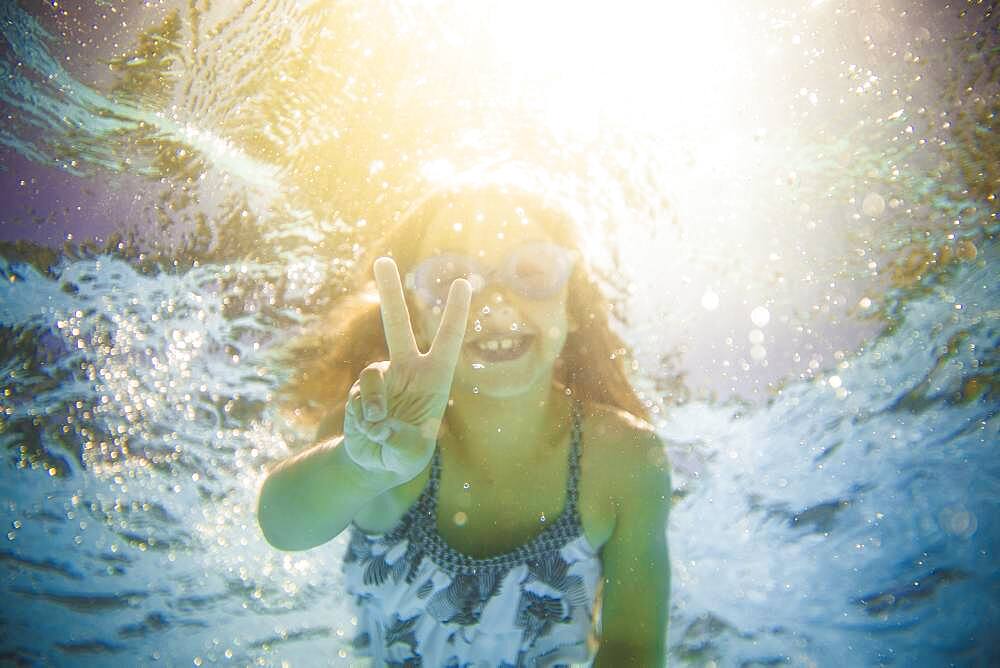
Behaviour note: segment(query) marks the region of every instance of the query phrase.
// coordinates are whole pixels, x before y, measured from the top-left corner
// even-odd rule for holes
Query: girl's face
[[[464,342],[454,378],[454,389],[495,397],[512,397],[550,383],[554,363],[562,350],[570,324],[567,317],[567,287],[573,259],[569,251],[558,245],[537,220],[532,220],[532,211],[512,197],[485,195],[454,203],[436,214],[419,244],[417,265],[409,270],[406,279],[416,334],[425,348],[439,325],[443,300],[452,279],[459,274],[469,276],[474,288]]]

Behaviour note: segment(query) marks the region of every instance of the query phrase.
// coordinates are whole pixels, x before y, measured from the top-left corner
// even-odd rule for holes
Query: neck
[[[542,445],[557,443],[557,435],[567,428],[570,419],[570,407],[563,388],[548,379],[537,387],[514,397],[491,397],[461,389],[453,391],[451,404],[446,413],[446,433],[442,439],[449,458],[465,460],[477,466],[486,465],[492,468],[515,468],[529,466],[532,460],[545,454]]]

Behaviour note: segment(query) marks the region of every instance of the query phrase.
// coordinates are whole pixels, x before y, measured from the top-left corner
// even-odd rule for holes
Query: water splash
[[[180,142],[199,152],[220,169],[258,189],[272,191],[278,188],[276,167],[250,158],[231,142],[207,129],[165,114],[114,101],[74,79],[50,53],[45,44],[53,39],[35,19],[12,1],[0,8],[0,23],[3,35],[10,48],[9,58],[0,60],[0,73],[5,81],[0,90],[0,102],[19,111],[19,122],[27,126],[16,134],[5,131],[1,137],[6,145],[37,159],[43,154],[34,144],[22,138],[27,135],[47,136],[46,142],[54,143],[52,137],[71,137],[86,142],[87,150],[77,153],[92,165],[116,172],[137,169],[121,159],[122,147],[114,140],[117,136],[145,131],[161,143]],[[57,166],[80,174],[83,167],[79,160],[56,161]]]

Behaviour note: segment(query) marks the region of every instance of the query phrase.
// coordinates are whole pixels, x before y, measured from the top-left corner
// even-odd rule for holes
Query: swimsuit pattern
[[[517,667],[587,665],[592,661],[593,610],[601,573],[600,559],[583,534],[578,507],[581,436],[579,408],[574,408],[564,511],[530,541],[508,552],[488,558],[474,558],[456,551],[444,541],[437,529],[437,498],[441,472],[440,453],[435,451],[427,484],[419,497],[393,529],[383,534],[370,534],[352,524],[343,568],[348,590],[358,607],[358,631],[353,644],[358,655],[371,657],[378,666]]]

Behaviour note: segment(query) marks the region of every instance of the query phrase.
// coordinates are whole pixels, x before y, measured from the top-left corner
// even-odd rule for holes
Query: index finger
[[[381,257],[374,262],[374,272],[380,299],[380,307],[386,341],[391,359],[419,353],[415,340],[399,274],[395,263],[391,258]]]
[[[442,319],[428,354],[441,359],[452,368],[457,364],[465,334],[472,292],[471,284],[467,280],[459,278],[453,281],[450,288]]]

